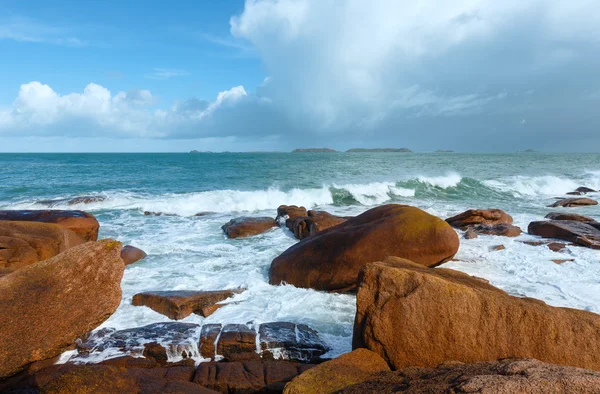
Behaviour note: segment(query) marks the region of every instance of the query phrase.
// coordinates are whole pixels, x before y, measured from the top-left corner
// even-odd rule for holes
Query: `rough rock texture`
[[[210,394],[216,392],[191,382],[195,371],[193,366],[178,365],[163,367],[151,362],[141,363],[132,358],[133,362],[115,363],[111,359],[101,364],[79,365],[53,365],[28,376],[20,377],[4,383],[0,382],[0,391],[4,393],[41,393],[68,394],[75,393],[88,394],[108,393],[173,394],[177,393]]]
[[[479,234],[488,235],[502,236],[511,237],[516,237],[520,235],[522,231],[519,227],[509,224],[496,224],[494,225],[479,225],[472,227],[475,233]]]
[[[390,369],[386,362],[377,354],[366,349],[357,349],[349,353],[344,354],[337,358],[318,365],[312,368],[298,376],[285,386],[284,394],[321,394],[334,393],[343,388],[375,378],[377,373],[386,372],[390,372]]]
[[[573,213],[551,212],[545,216],[546,219],[553,220],[565,220],[569,221],[590,222],[596,222],[596,220],[592,218],[586,216]]]
[[[96,241],[98,238],[99,223],[94,216],[83,211],[51,210],[2,210],[0,213],[0,221],[6,220],[11,221],[28,221],[58,224],[61,227],[72,231],[87,241]]]
[[[344,222],[350,218],[348,217],[344,217],[336,216],[324,211],[308,210],[308,216],[304,217],[296,217],[293,219],[286,219],[286,225],[289,230],[293,232],[295,237],[301,240],[316,233]]]
[[[199,350],[202,357],[209,359],[214,360],[217,355],[216,350],[216,346],[218,338],[222,328],[222,324],[204,324],[202,327],[201,332]]]
[[[241,362],[223,362],[217,363],[213,362],[201,363],[196,370],[193,381],[198,384],[221,393],[230,394],[236,394],[260,392],[281,392],[286,383],[298,375],[311,368],[314,365],[297,363],[282,361],[249,361]]]
[[[600,373],[593,371],[544,363],[531,359],[506,359],[504,360],[466,364],[456,362],[443,364],[434,368],[423,368],[413,367],[390,373],[382,374],[378,377],[366,382],[347,387],[339,392],[349,394],[378,393],[384,394],[393,393],[419,394],[424,393],[467,393],[490,394],[561,394],[570,393],[593,394],[600,393]]]
[[[293,220],[297,217],[307,217],[308,215],[306,208],[302,206],[299,207],[294,205],[286,206],[287,205],[282,205],[278,207],[276,220],[278,220],[285,217],[289,220]]]
[[[256,360],[260,359],[260,355],[257,353],[256,340],[257,335],[256,331],[243,324],[227,324],[222,328],[217,345],[217,353],[223,357],[225,361],[235,361]]]
[[[222,230],[224,231],[228,238],[239,238],[257,235],[265,232],[274,227],[279,227],[279,223],[272,218],[266,217],[241,217],[230,220],[229,222],[222,226]]]
[[[135,294],[131,302],[135,306],[146,306],[174,320],[179,320],[188,316],[193,313],[207,317],[226,304],[217,304],[243,291],[240,288],[235,290],[199,291],[184,290],[168,291],[154,291]]]
[[[144,251],[136,247],[129,245],[123,247],[121,254],[121,258],[124,262],[126,266],[134,263],[145,258],[148,255]]]
[[[0,278],[0,362],[0,377],[7,376],[19,371],[27,364],[55,356],[74,343],[76,339],[98,326],[116,310],[121,300],[120,282],[124,271],[124,264],[120,257],[121,243],[111,240],[105,240],[97,242],[89,242],[70,249],[52,258],[21,269]]]
[[[499,209],[487,209],[489,210],[472,209],[447,219],[445,220],[453,227],[465,230],[470,226],[481,225],[512,224],[513,220],[511,216]]]
[[[357,299],[357,312],[354,329],[353,348],[365,347],[380,354],[393,369],[415,366],[432,367],[449,360],[468,362],[486,361],[509,357],[534,358],[546,362],[600,370],[600,316],[586,311],[548,306],[540,300],[514,297],[480,280],[450,269],[430,269],[403,259],[389,258],[384,262],[378,262],[367,265],[362,273]]]
[[[5,268],[13,271],[43,260],[49,259],[70,248],[86,241],[70,230],[66,230],[55,224],[45,223],[14,221],[0,221],[0,268]]]
[[[436,266],[451,259],[458,250],[459,242],[457,233],[446,222],[415,207],[392,204],[374,208],[343,223],[320,232],[292,246],[273,261],[269,270],[270,283],[275,285],[286,282],[295,286],[320,290],[341,291],[354,289],[360,271],[365,264],[383,259],[388,256],[397,256],[410,259],[420,264],[428,266]]]
[[[568,198],[566,199],[561,199],[550,205],[547,207],[576,207],[583,206],[598,205],[597,201],[587,198]]]
[[[596,249],[600,249],[600,230],[587,223],[577,221],[559,220],[553,220],[549,221],[539,221],[530,223],[528,227],[528,233],[546,238],[560,239],[571,242],[577,245]]]

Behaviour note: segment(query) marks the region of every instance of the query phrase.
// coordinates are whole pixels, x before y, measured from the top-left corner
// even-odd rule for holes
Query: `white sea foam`
[[[516,197],[524,196],[535,197],[542,195],[547,196],[563,195],[574,190],[581,185],[580,182],[555,176],[539,176],[535,177],[521,176],[516,176],[497,180],[490,180],[482,182],[487,186],[502,191],[511,193]]]
[[[433,186],[446,189],[444,188],[454,187],[458,185],[462,179],[462,178],[458,173],[454,172],[450,172],[442,176],[418,176],[417,179],[419,182],[426,183]]]
[[[371,206],[372,205],[378,205],[390,200],[393,196],[410,197],[414,196],[415,192],[414,190],[397,187],[395,183],[391,182],[372,182],[374,183],[362,184],[355,184],[333,185],[334,188],[345,190],[352,195],[354,199],[363,205]]]

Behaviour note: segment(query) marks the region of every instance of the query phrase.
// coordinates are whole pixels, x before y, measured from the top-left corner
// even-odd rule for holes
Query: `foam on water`
[[[450,172],[442,176],[418,176],[417,179],[420,182],[428,184],[437,187],[441,188],[445,188],[454,187],[458,185],[462,179],[462,178],[458,173],[454,172]]]

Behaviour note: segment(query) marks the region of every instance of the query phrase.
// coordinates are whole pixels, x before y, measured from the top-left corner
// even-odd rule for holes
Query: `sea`
[[[181,321],[201,324],[288,321],[306,324],[318,331],[321,337],[332,349],[326,356],[331,357],[350,351],[355,310],[355,295],[332,294],[285,285],[268,285],[268,271],[271,261],[297,241],[285,226],[245,239],[227,239],[220,227],[233,218],[243,216],[275,216],[278,205],[299,205],[340,215],[356,215],[378,205],[393,203],[413,205],[444,219],[471,208],[497,208],[505,210],[525,232],[517,238],[485,236],[470,240],[461,239],[460,249],[454,260],[442,266],[484,278],[512,295],[538,298],[551,305],[575,308],[600,313],[600,251],[571,246],[561,252],[554,252],[543,246],[532,246],[521,242],[537,239],[525,233],[528,225],[556,209],[546,206],[581,185],[600,190],[600,154],[557,154],[535,153],[494,154],[426,153],[122,153],[116,154],[0,154],[0,209],[81,209],[95,215],[100,223],[100,238],[113,238],[147,251],[147,259],[126,267],[122,283],[123,296],[119,309],[99,328],[127,329],[170,320],[148,308],[131,306],[131,299],[136,293],[155,290],[215,290],[242,287],[248,289],[208,318],[192,315]],[[600,219],[600,206],[557,209]],[[67,202],[77,197],[93,197],[76,204]],[[505,245],[505,250],[491,251],[495,245]],[[572,260],[559,265],[551,260]],[[163,213],[159,217],[144,212]]]

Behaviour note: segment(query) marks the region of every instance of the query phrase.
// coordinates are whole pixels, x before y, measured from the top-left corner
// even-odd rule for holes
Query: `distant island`
[[[454,153],[454,151],[452,150],[436,150],[435,153]]]
[[[362,148],[354,148],[346,151],[346,152],[353,153],[375,152],[379,153],[396,152],[408,153],[413,152],[409,149],[405,148],[376,148],[372,149]]]
[[[522,152],[526,153],[533,153],[537,152],[533,149],[528,149]]]
[[[309,152],[318,153],[332,153],[337,151],[329,148],[301,148],[299,149],[295,149],[291,152],[294,153],[305,153]]]

